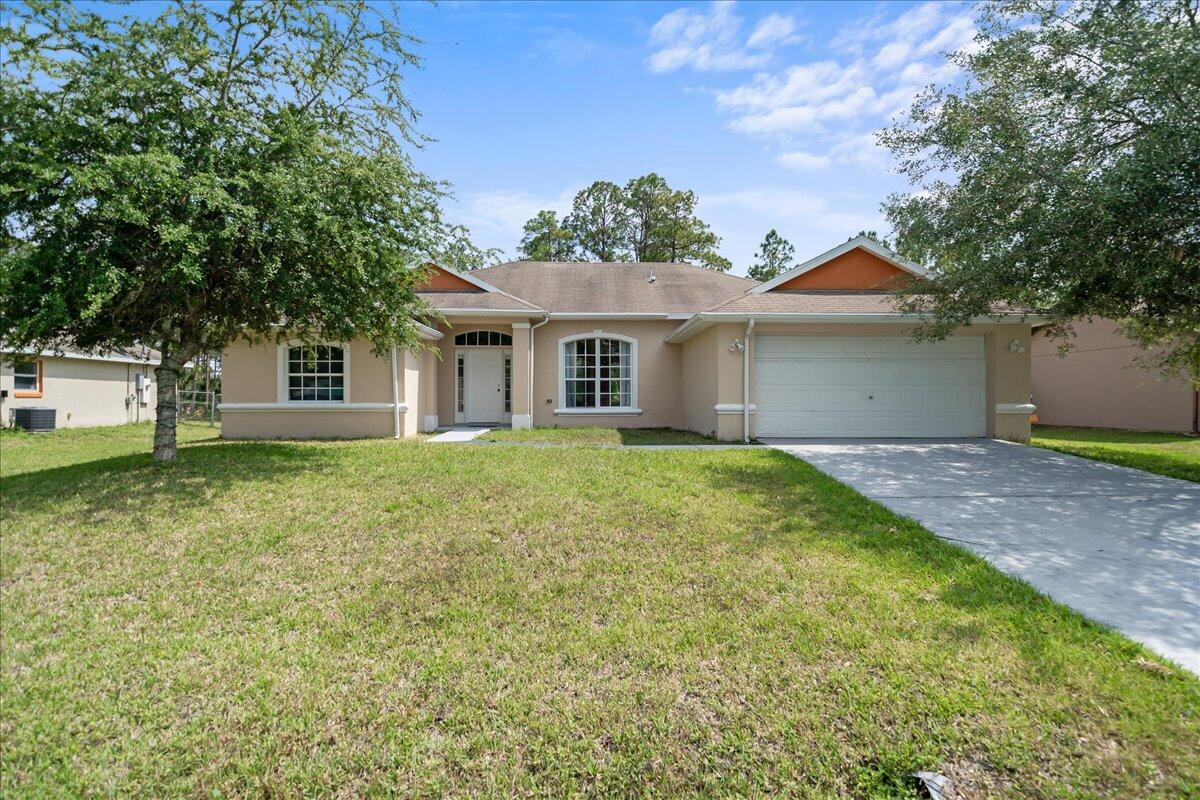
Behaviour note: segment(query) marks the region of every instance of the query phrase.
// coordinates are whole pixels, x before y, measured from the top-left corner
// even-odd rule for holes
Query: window
[[[478,346],[511,347],[513,342],[510,334],[494,331],[471,331],[455,335],[454,346]]]
[[[503,373],[504,400],[503,407],[504,413],[511,413],[511,409],[512,389],[511,385],[512,365],[512,358],[509,354],[504,356]]]
[[[464,356],[460,354],[456,359],[457,403],[457,413],[464,413],[465,409],[465,361]]]
[[[630,341],[599,336],[567,341],[563,343],[563,386],[565,407],[569,409],[610,408],[629,408],[633,406],[633,347]]]
[[[340,402],[344,400],[345,362],[343,348],[334,346],[319,345],[315,346],[297,346],[288,348],[288,401],[333,401]]]
[[[42,393],[41,378],[41,361],[23,361],[13,363],[14,383],[14,394],[38,394]]]

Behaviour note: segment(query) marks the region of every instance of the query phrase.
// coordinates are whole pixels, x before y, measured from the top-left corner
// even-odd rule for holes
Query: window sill
[[[31,399],[42,398],[45,394],[42,392],[13,391],[13,398]]]
[[[644,412],[639,408],[555,408],[553,414],[558,415],[572,416],[577,415],[604,416],[631,416],[640,415]]]

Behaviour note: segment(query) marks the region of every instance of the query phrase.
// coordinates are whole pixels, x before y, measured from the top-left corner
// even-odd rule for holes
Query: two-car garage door
[[[986,375],[983,336],[957,336],[935,343],[917,342],[902,336],[794,336],[758,335],[755,342],[756,433],[761,437],[970,437],[985,436]]]

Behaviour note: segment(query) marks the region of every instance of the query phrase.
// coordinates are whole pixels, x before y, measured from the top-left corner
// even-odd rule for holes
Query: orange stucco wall
[[[778,286],[775,290],[821,289],[861,290],[891,288],[895,279],[907,277],[908,273],[860,248],[855,248],[810,271],[796,277]]]
[[[480,288],[463,279],[435,266],[430,266],[429,271],[429,276],[426,282],[417,289],[420,291],[482,291]]]

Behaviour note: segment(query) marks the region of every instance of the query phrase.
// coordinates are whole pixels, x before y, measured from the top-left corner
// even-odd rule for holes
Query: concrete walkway
[[[976,552],[1002,570],[1025,579],[1041,591],[1200,674],[1200,485],[1056,452],[992,440],[775,440],[766,443],[800,458],[900,514],[913,518],[937,535]]]
[[[426,443],[440,444],[445,443],[456,443],[469,442],[473,440],[477,437],[489,432],[492,429],[484,427],[485,428],[455,428],[447,430],[428,439]]]

